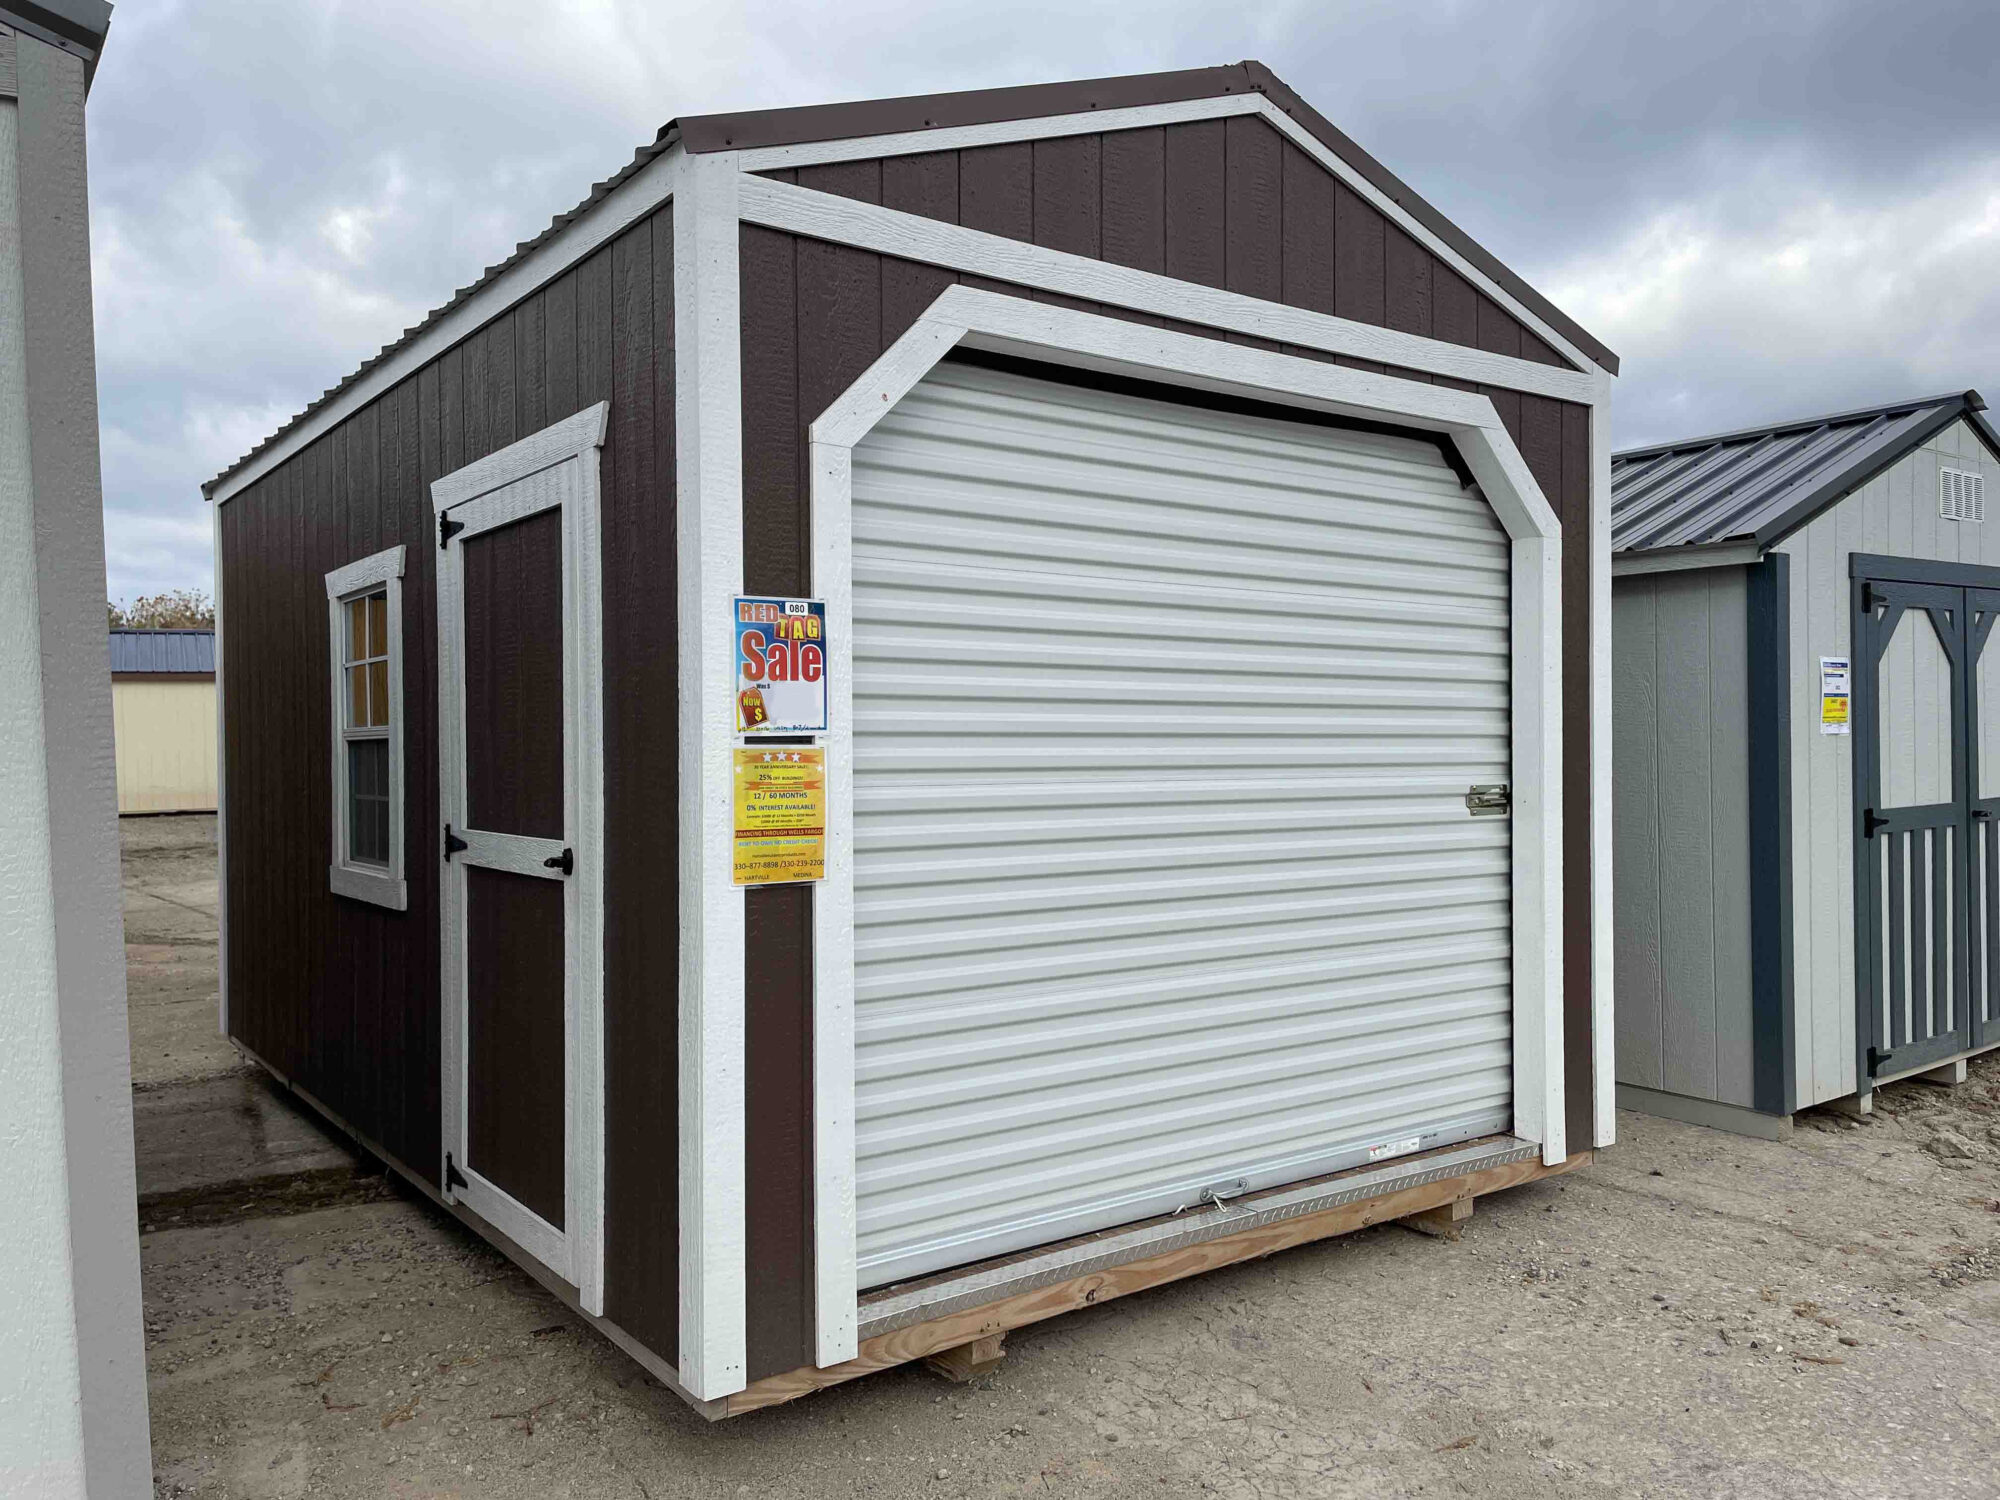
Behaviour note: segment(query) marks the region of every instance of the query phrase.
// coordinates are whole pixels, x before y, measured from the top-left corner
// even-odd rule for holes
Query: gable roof
[[[1437,237],[1612,375],[1619,372],[1618,357],[1323,117],[1261,63],[1248,61],[1231,65],[1099,79],[776,109],[682,117],[671,120],[617,172],[596,184],[577,206],[553,217],[548,227],[483,272],[202,487],[206,494],[342,395],[368,374],[598,205],[651,162],[676,146],[694,154],[992,124],[1259,92]]]
[[[1612,547],[1613,553],[1750,540],[1762,548],[1775,544],[1960,418],[1967,419],[2000,460],[2000,436],[1982,414],[1986,404],[1976,389],[1616,452],[1612,457]]]
[[[109,632],[109,666],[112,673],[212,674],[216,671],[213,629],[171,628],[167,629],[114,629]]]

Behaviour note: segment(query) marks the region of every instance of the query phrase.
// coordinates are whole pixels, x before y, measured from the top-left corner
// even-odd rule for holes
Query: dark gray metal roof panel
[[[1977,391],[1968,391],[1617,452],[1612,457],[1612,550],[1620,552],[1745,540],[1771,546],[1959,418],[1969,419],[2000,458],[2000,438],[1980,414],[1985,404]]]
[[[184,674],[214,674],[216,667],[214,630],[209,629],[180,629],[134,630],[115,629],[109,632],[109,665],[112,673]]]

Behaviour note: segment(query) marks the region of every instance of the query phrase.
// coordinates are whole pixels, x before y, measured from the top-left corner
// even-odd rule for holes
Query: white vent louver
[[[1940,469],[1940,517],[1961,522],[1984,522],[1983,475],[1949,469]]]

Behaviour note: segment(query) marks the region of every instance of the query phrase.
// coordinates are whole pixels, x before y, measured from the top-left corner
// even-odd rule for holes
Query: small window
[[[336,893],[401,910],[406,908],[403,850],[403,749],[400,585],[405,551],[399,546],[327,574],[333,670],[332,817],[331,887]]]

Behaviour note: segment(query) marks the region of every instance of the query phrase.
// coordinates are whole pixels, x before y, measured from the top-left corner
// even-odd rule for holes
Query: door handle
[[[1993,816],[1992,810],[1984,808],[1976,808],[1971,811],[1971,817],[1977,820],[1986,821],[1991,820]]]
[[[547,858],[543,861],[545,867],[559,870],[566,878],[573,873],[574,863],[573,849],[565,848],[560,855]]]

